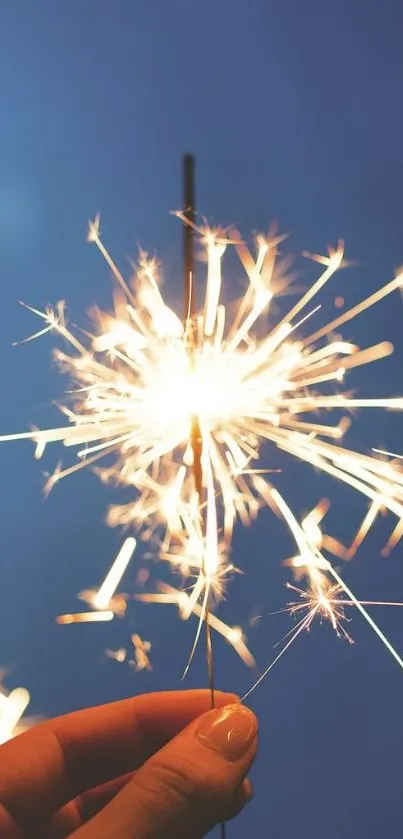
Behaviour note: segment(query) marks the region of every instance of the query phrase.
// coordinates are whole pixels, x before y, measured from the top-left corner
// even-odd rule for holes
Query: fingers
[[[24,839],[23,832],[18,826],[5,808],[0,804],[0,836],[4,839]]]
[[[55,813],[52,817],[28,835],[28,839],[64,839],[69,836],[83,824],[90,819],[111,801],[116,794],[132,779],[133,773],[128,773],[82,794]]]
[[[81,826],[92,818],[114,798],[129,781],[133,776],[133,772],[117,778],[83,794],[69,803],[55,814],[45,823],[32,833],[30,831],[28,839],[65,839]],[[251,799],[253,795],[252,786],[248,778],[245,778],[235,795],[232,812],[228,814],[227,818],[234,818]],[[5,832],[5,837],[9,838],[9,834]],[[13,839],[22,839],[20,835]],[[0,836],[4,835],[0,831]]]
[[[169,693],[150,694],[67,715],[37,726],[26,733],[0,747],[0,766],[7,767],[7,771],[0,771],[0,803],[21,827],[32,829],[82,792],[138,768],[145,760],[192,720],[209,708],[209,691],[178,691]],[[223,705],[235,700],[232,695],[216,692],[217,705]]]
[[[252,712],[238,703],[208,712],[191,724],[145,763],[109,805],[75,834],[75,839],[143,839],[186,839],[203,836],[218,822],[226,820],[240,811],[250,796],[250,784],[242,784],[257,751],[257,721]]]

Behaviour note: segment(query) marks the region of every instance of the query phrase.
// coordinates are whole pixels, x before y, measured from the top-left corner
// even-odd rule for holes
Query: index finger
[[[77,712],[42,723],[0,747],[0,761],[7,771],[0,775],[0,801],[19,826],[32,828],[75,797],[85,791],[135,769],[190,722],[210,707],[210,693],[205,690],[197,690],[148,694],[106,705]],[[234,696],[216,691],[216,702],[218,706],[234,702]]]

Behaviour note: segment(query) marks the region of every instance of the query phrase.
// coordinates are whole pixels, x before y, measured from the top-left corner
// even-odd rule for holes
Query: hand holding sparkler
[[[0,764],[7,767],[7,773],[0,774],[0,832],[3,839],[13,839],[23,831],[49,839],[72,836],[82,839],[159,839],[201,837],[219,821],[236,815],[251,797],[251,787],[245,776],[255,756],[257,743],[257,724],[254,715],[237,701],[234,695],[216,692],[217,709],[208,711],[210,699],[207,690],[146,695],[75,713],[42,724],[0,748]]]

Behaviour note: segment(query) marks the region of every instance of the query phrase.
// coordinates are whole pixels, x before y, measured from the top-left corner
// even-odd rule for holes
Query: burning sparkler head
[[[343,555],[343,546],[321,533],[319,525],[327,505],[313,511],[300,528],[284,500],[257,462],[264,442],[354,488],[370,501],[370,510],[357,540],[349,550],[350,557],[382,508],[403,520],[403,474],[396,465],[340,446],[350,421],[345,415],[359,407],[403,409],[403,399],[358,399],[339,389],[348,370],[388,356],[394,348],[386,341],[362,350],[339,335],[340,327],[403,284],[402,274],[360,303],[309,334],[308,324],[319,319],[320,306],[311,303],[336,271],[346,265],[343,242],[325,256],[311,255],[323,272],[284,317],[268,328],[275,285],[277,249],[282,237],[258,238],[255,256],[237,234],[200,228],[178,214],[199,233],[206,251],[207,276],[204,306],[196,316],[190,311],[184,323],[162,298],[156,264],[142,252],[134,281],[128,285],[100,239],[99,218],[90,224],[88,239],[96,244],[114,274],[118,287],[113,315],[93,310],[93,332],[84,345],[67,325],[63,303],[40,314],[45,324],[40,333],[54,330],[69,342],[72,353],[56,351],[57,363],[69,375],[75,388],[70,405],[61,408],[70,423],[59,429],[26,433],[36,444],[38,457],[49,442],[62,441],[66,447],[77,447],[78,463],[55,472],[47,486],[87,465],[96,465],[102,479],[134,488],[137,497],[129,503],[112,507],[108,515],[109,524],[131,526],[147,537],[156,534],[160,555],[193,581],[190,593],[175,601],[185,616],[200,610],[203,619],[211,595],[222,596],[226,576],[233,569],[228,559],[234,522],[248,523],[264,503],[283,516],[295,537],[299,552],[292,565],[303,568],[309,580],[308,607],[338,627],[341,617],[334,604],[335,589],[325,580],[331,566],[319,551],[330,546]],[[235,248],[248,279],[248,287],[231,322],[221,298],[222,260],[227,246]],[[111,604],[116,586],[97,593],[91,606],[113,616]],[[320,422],[317,415],[335,409],[338,418],[332,423]],[[235,646],[241,642],[233,628],[226,633]],[[403,533],[402,527],[392,535],[395,543]]]

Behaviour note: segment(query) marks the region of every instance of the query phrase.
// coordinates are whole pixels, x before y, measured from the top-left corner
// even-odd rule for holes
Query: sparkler
[[[182,319],[167,305],[161,292],[157,261],[141,251],[135,276],[127,283],[101,239],[99,217],[89,224],[88,237],[105,259],[116,281],[114,314],[92,311],[93,328],[82,337],[67,324],[64,304],[37,313],[45,325],[35,336],[52,331],[67,341],[71,351],[56,350],[56,361],[72,382],[69,400],[60,408],[68,423],[59,428],[2,436],[2,440],[31,439],[40,458],[49,442],[77,448],[77,460],[63,469],[60,465],[46,483],[48,491],[62,478],[92,465],[104,481],[132,488],[133,501],[111,507],[107,515],[108,524],[133,528],[144,540],[154,536],[158,556],[183,576],[185,587],[138,595],[139,599],[177,604],[184,619],[195,613],[199,620],[196,644],[203,621],[207,631],[210,677],[213,692],[210,628],[222,633],[248,663],[253,661],[240,631],[226,625],[210,611],[222,599],[233,568],[229,558],[234,522],[250,523],[265,504],[282,517],[293,534],[299,550],[292,567],[307,577],[307,612],[296,632],[309,628],[315,615],[327,616],[338,633],[345,604],[356,606],[401,667],[403,662],[361,603],[357,600],[320,548],[347,559],[353,556],[380,512],[389,512],[398,520],[385,550],[389,551],[403,535],[403,473],[400,464],[341,445],[350,423],[349,415],[357,409],[403,410],[403,398],[357,398],[341,388],[348,371],[390,356],[394,348],[388,340],[362,348],[342,337],[339,329],[403,286],[403,273],[326,324],[321,317],[320,292],[338,270],[347,265],[342,241],[325,256],[305,254],[321,266],[320,275],[283,318],[275,320],[273,301],[286,284],[285,265],[278,253],[283,238],[273,233],[258,237],[253,253],[235,229],[223,230],[197,224],[193,212],[176,213],[185,226],[185,315]],[[346,550],[334,539],[321,536],[317,512],[301,527],[259,459],[264,444],[309,465],[360,493],[370,505],[353,543]],[[223,257],[227,249],[234,249],[247,276],[247,288],[234,313],[221,301]],[[62,622],[108,620],[117,612],[114,596],[121,574],[111,572],[101,589],[84,597],[95,611],[58,618]],[[201,242],[208,262],[203,307],[196,309],[194,291],[193,236]],[[119,568],[126,570],[132,551],[127,547]]]

